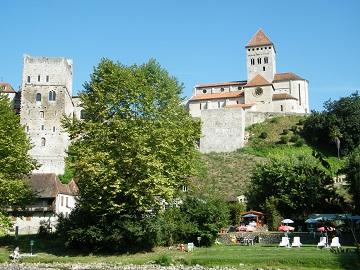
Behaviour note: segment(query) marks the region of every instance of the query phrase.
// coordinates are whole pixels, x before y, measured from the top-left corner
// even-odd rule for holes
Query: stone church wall
[[[201,112],[202,130],[202,135],[200,141],[200,151],[204,153],[217,152],[231,152],[243,147],[244,143],[245,125],[245,112],[241,109],[219,109],[217,110],[204,110]]]

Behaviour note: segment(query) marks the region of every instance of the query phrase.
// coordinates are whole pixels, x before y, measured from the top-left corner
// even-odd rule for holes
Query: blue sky
[[[104,57],[119,61],[124,64],[142,63],[154,57],[162,66],[184,83],[184,96],[190,96],[194,84],[246,79],[245,50],[244,46],[258,29],[262,28],[275,45],[277,52],[277,72],[291,71],[309,80],[310,103],[311,109],[321,110],[324,101],[341,97],[360,89],[360,0],[320,0],[284,1],[280,0],[232,1],[228,0],[208,1],[141,0],[123,1],[64,0],[60,1],[31,0],[27,1],[13,0],[2,0],[0,4],[1,15],[0,72],[0,80],[10,82],[16,90],[21,82],[23,53],[38,56],[63,56],[74,60],[74,92],[81,90],[84,82],[88,80],[94,66]]]

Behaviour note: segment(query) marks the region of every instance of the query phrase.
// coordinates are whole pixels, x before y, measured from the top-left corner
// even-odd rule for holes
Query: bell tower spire
[[[247,64],[247,79],[248,81],[252,80],[255,76],[260,75],[270,82],[274,81],[274,77],[276,72],[276,53],[274,45],[270,39],[265,34],[262,29],[259,29],[251,39],[245,47],[246,48]]]

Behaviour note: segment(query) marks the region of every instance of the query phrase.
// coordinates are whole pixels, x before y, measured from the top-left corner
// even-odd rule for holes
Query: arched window
[[[46,140],[43,136],[41,139],[41,146],[45,146],[46,144]]]
[[[257,60],[258,64],[261,64],[261,58],[258,58]]]
[[[36,95],[36,102],[41,102],[41,95],[42,94],[38,93]]]
[[[251,65],[254,65],[255,63],[255,62],[254,58],[251,58]]]
[[[264,57],[264,63],[268,63],[268,57]]]
[[[56,99],[56,92],[53,90],[52,89],[49,93],[49,101],[55,101]]]

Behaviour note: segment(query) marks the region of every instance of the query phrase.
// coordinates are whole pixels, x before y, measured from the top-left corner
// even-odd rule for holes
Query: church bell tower
[[[260,28],[255,34],[246,46],[247,68],[247,78],[248,82],[252,80],[256,75],[260,75],[268,81],[273,82],[276,71],[276,53],[274,45]]]

